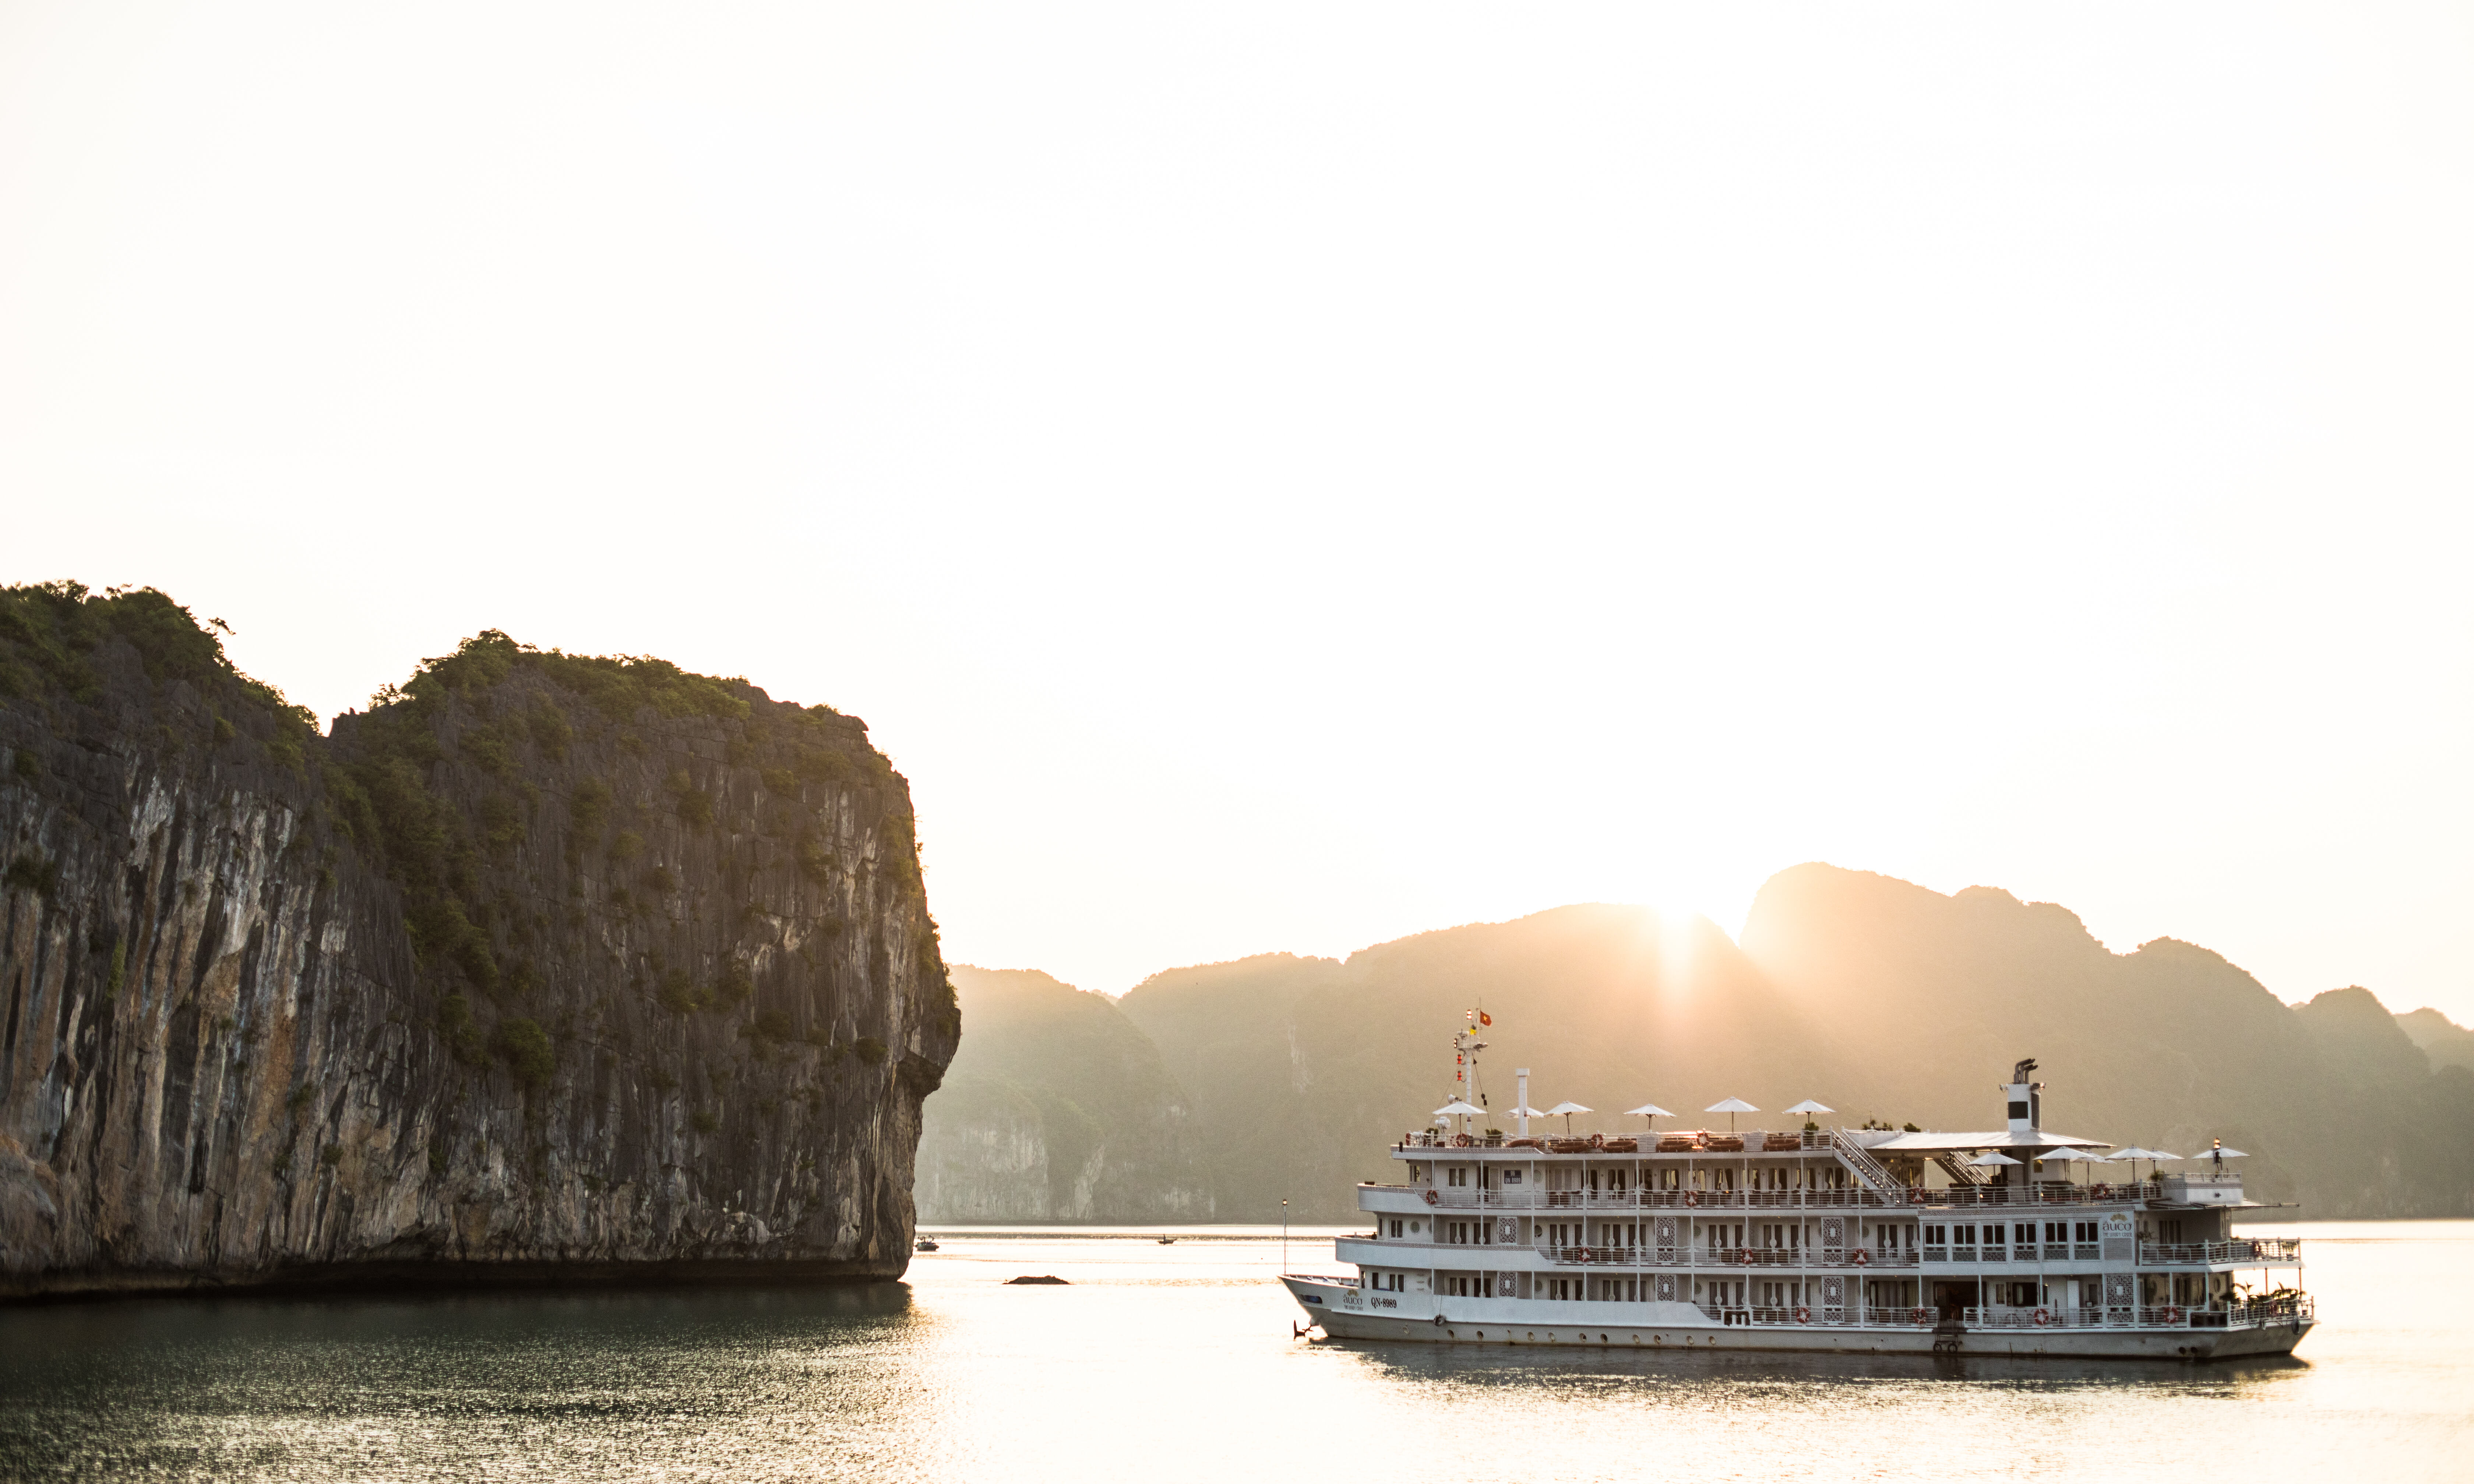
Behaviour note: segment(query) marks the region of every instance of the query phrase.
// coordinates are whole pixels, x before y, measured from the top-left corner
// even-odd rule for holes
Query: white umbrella
[[[1742,1113],[1755,1113],[1760,1110],[1739,1098],[1730,1097],[1718,1103],[1711,1105],[1704,1112],[1727,1112],[1730,1115],[1730,1132],[1734,1132],[1735,1128],[1735,1114]]]
[[[1658,1116],[1671,1116],[1670,1112],[1651,1103],[1646,1103],[1637,1108],[1626,1112],[1625,1116],[1639,1115],[1645,1118],[1645,1129],[1651,1125],[1646,1121]]]
[[[1969,1166],[2016,1166],[2023,1162],[1995,1151],[1987,1151],[1967,1161]]]
[[[1507,1112],[1507,1116],[1516,1117],[1544,1117],[1546,1113],[1533,1108],[1523,1107],[1516,1107]]]
[[[1435,1111],[1437,1116],[1476,1115],[1483,1115],[1484,1110],[1469,1104],[1464,1100],[1456,1100],[1444,1107]]]
[[[1808,1099],[1783,1111],[1791,1114],[1832,1113],[1835,1111],[1814,1100]]]
[[[2118,1151],[2109,1157],[2111,1161],[2119,1162],[2130,1162],[2133,1166],[2133,1185],[2138,1183],[2137,1161],[2143,1160],[2151,1161],[2151,1174],[2153,1161],[2178,1160],[2182,1157],[2168,1152],[2151,1150],[2136,1146],[2132,1146]]]
[[[1562,1115],[1565,1117],[1567,1137],[1570,1132],[1570,1117],[1575,1113],[1587,1113],[1593,1110],[1571,1101],[1566,1100],[1546,1111],[1545,1115]]]

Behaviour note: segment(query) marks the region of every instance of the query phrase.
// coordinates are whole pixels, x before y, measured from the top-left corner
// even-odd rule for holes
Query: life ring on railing
[[[1466,1148],[1473,1146],[1472,1137],[1466,1134],[1460,1134],[1453,1137],[1452,1146],[1456,1148]]]
[[[1861,1267],[1869,1265],[1869,1257],[1866,1250],[1860,1247],[1854,1250],[1851,1260],[1854,1266]]]
[[[1923,1307],[1917,1307],[1912,1310],[1911,1317],[1912,1322],[1920,1326],[1927,1322],[1928,1311]]]
[[[1752,1265],[1754,1261],[1753,1250],[1748,1247],[1742,1247],[1738,1249],[1737,1258],[1739,1265]]]
[[[1696,1190],[1687,1190],[1684,1193],[1683,1204],[1688,1208],[1697,1208],[1700,1203],[1700,1193]]]
[[[1911,1186],[1908,1190],[1907,1201],[1909,1205],[1918,1206],[1926,1205],[1928,1192],[1921,1186]]]
[[[2168,1305],[2165,1311],[2165,1322],[2169,1325],[2180,1324],[2182,1316],[2181,1311],[2177,1306]]]
[[[1432,1188],[1428,1188],[1424,1191],[1422,1196],[1424,1203],[1430,1206],[1440,1205],[1440,1196],[1438,1191]]]
[[[1589,1141],[1590,1146],[1593,1150],[1603,1151],[1606,1144],[1605,1136],[1601,1133],[1593,1133],[1590,1137]]]
[[[1798,1306],[1795,1311],[1796,1322],[1800,1324],[1809,1324],[1811,1316],[1811,1312],[1808,1306]]]
[[[2048,1326],[2050,1322],[2050,1316],[2048,1310],[2041,1307],[2034,1312],[2033,1320],[2035,1324],[2040,1327]]]

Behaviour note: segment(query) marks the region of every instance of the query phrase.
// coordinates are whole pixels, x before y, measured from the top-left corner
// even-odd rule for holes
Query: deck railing
[[[1918,1263],[1913,1252],[1867,1254],[1862,1263],[1855,1260],[1852,1252],[1831,1249],[1703,1248],[1642,1246],[1540,1246],[1534,1249],[1543,1260],[1559,1265],[1626,1268],[1688,1268],[1702,1270],[1728,1268],[1828,1269],[1858,1272],[1876,1269],[1902,1270],[1914,1268]]]
[[[1932,1329],[1953,1323],[1967,1330],[2244,1328],[2316,1322],[2315,1307],[2308,1295],[2288,1300],[2212,1309],[2159,1305],[2029,1309],[1971,1307],[1948,1312],[1930,1307],[1908,1307],[1801,1305],[1792,1307],[1695,1303],[1695,1307],[1715,1324],[1815,1328],[1894,1328]]]
[[[2300,1238],[2239,1238],[2229,1240],[2195,1243],[2139,1243],[2139,1262],[2143,1265],[2167,1265],[2300,1261]]]
[[[1617,1191],[1583,1190],[1504,1190],[1367,1183],[1365,1188],[1404,1193],[1422,1199],[1431,1188],[1436,1198],[1431,1204],[1445,1208],[1529,1210],[1696,1209],[1700,1210],[1791,1209],[1971,1209],[2136,1205],[2155,1198],[2152,1187],[2103,1185],[2013,1191],[2002,1187],[1929,1189],[1909,1186],[1904,1199],[1858,1186],[1791,1190],[1680,1190],[1657,1188]]]

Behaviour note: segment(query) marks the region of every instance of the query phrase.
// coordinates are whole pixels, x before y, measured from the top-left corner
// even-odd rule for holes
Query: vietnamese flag
[[[1481,1011],[1478,1017],[1482,1026],[1492,1026],[1492,1020],[1491,1016]]]

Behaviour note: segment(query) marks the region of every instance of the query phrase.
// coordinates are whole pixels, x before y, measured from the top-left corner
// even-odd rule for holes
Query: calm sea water
[[[861,1289],[418,1299],[149,1301],[0,1311],[0,1466],[10,1476],[312,1479],[1055,1480],[1416,1479],[1448,1480],[1969,1478],[2474,1479],[2474,1222],[2325,1224],[2253,1229],[2303,1236],[2323,1321],[2294,1360],[2208,1366],[1653,1354],[1303,1342],[1290,1337],[1295,1310],[1272,1281],[1281,1246],[1265,1229],[1186,1229],[1166,1248],[1148,1232],[1039,1231],[947,1233],[944,1252],[917,1258],[906,1282]],[[1296,1267],[1330,1267],[1328,1233],[1291,1245]],[[1023,1274],[1055,1274],[1071,1286],[1005,1286]]]

